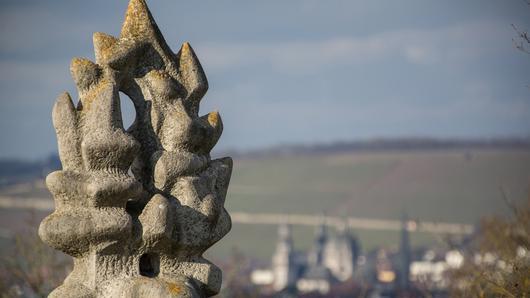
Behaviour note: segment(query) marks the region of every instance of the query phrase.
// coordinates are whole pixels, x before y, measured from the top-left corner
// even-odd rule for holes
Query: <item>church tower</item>
[[[408,217],[404,212],[402,219],[402,223],[400,240],[399,261],[399,287],[402,289],[408,289],[410,281],[409,280],[410,271],[411,255],[410,241],[409,230],[409,222]]]
[[[344,226],[339,229],[337,235],[329,240],[325,245],[323,259],[324,266],[328,268],[336,279],[340,281],[345,281],[353,277],[356,269],[356,265],[359,254],[360,247],[357,239],[350,231],[345,223]]]
[[[328,233],[325,221],[323,219],[317,230],[314,242],[314,245],[308,256],[308,262],[310,266],[323,266],[324,250],[325,246],[328,239]]]
[[[294,286],[296,276],[295,275],[293,260],[293,246],[291,234],[291,227],[287,224],[280,224],[278,231],[278,239],[275,252],[272,259],[272,263],[274,279],[273,286],[274,290],[279,291]]]

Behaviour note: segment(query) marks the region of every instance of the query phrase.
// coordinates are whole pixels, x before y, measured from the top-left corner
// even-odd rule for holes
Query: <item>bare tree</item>
[[[517,36],[511,39],[515,48],[519,50],[528,54],[530,54],[530,36],[527,29],[521,29],[514,24],[512,24],[512,28],[516,31]],[[524,0],[525,3],[530,6],[530,0]]]

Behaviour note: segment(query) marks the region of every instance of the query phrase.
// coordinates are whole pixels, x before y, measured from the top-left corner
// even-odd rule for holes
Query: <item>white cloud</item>
[[[323,40],[313,40],[285,42],[258,42],[220,43],[196,45],[199,54],[207,68],[213,71],[230,69],[242,66],[261,64],[270,65],[277,70],[289,73],[305,73],[309,71],[317,71],[327,67],[334,67],[338,65],[351,65],[384,61],[386,59],[399,59],[415,64],[443,64],[452,63],[456,65],[469,60],[500,52],[510,47],[510,39],[513,34],[510,29],[509,24],[494,22],[483,21],[432,29],[403,29],[376,34],[366,37],[352,37],[348,36]]]

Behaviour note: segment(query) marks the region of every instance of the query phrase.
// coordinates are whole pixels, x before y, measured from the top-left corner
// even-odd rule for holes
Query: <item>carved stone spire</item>
[[[53,121],[56,131],[63,170],[49,174],[46,183],[56,202],[56,210],[42,221],[38,234],[49,245],[74,257],[74,269],[61,286],[51,293],[49,297],[205,297],[217,294],[221,284],[221,271],[202,256],[203,252],[225,235],[231,228],[230,218],[223,206],[232,170],[231,158],[211,160],[210,153],[222,133],[222,121],[217,111],[203,116],[198,115],[200,101],[208,89],[206,76],[191,46],[185,42],[177,55],[171,51],[159,30],[144,0],[131,0],[119,39],[103,33],[95,33],[93,38],[96,62],[80,58],[72,59],[71,71],[79,93],[79,104],[75,107],[69,94],[65,93],[58,98],[53,111]],[[131,128],[124,129],[121,117],[119,92],[127,93],[136,108],[136,118]]]

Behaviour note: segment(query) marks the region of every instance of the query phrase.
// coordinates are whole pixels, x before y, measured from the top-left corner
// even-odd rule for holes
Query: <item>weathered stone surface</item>
[[[210,151],[219,139],[223,127],[219,113],[213,112],[201,117],[198,113],[200,101],[208,89],[207,77],[190,45],[185,42],[178,53],[173,53],[166,43],[151,15],[144,0],[131,0],[119,39],[99,32],[93,35],[96,63],[84,58],[73,58],[71,65],[71,72],[79,93],[79,102],[76,108],[68,92],[59,96],[53,110],[53,118],[63,170],[49,174],[46,183],[55,200],[57,210],[42,221],[38,235],[49,245],[74,257],[74,269],[61,286],[51,293],[50,297],[202,297],[214,295],[220,290],[221,272],[217,267],[202,257],[203,252],[225,235],[231,228],[230,218],[223,206],[232,170],[231,158],[211,160]],[[136,119],[130,128],[124,129],[121,116],[119,91],[128,94],[136,108]]]

